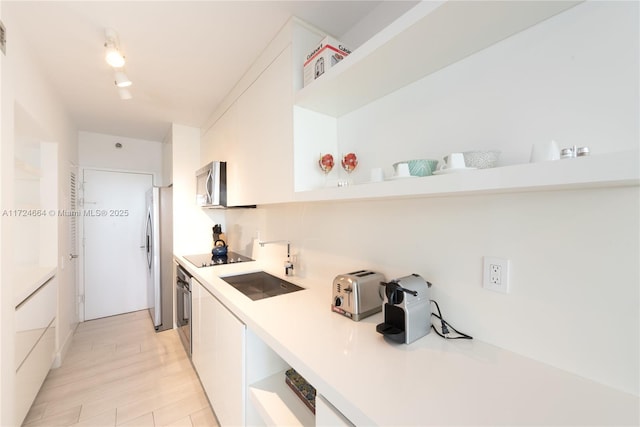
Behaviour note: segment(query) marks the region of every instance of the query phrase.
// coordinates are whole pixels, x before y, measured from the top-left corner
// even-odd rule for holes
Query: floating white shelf
[[[295,394],[285,382],[285,371],[281,371],[254,384],[249,387],[249,394],[252,402],[266,425],[285,426],[315,426],[315,416]]]
[[[576,5],[581,1],[498,1],[488,2],[466,1],[439,1],[420,3],[329,70],[320,78],[297,93],[295,102],[298,106],[336,117],[344,115],[422,78]]]
[[[588,157],[522,164],[488,169],[463,171],[458,173],[354,185],[346,187],[337,187],[323,188],[295,193],[295,201],[315,201],[412,197],[432,197],[451,196],[478,193],[497,193],[558,190],[626,186],[640,186],[640,153],[636,151],[627,151],[588,156]]]

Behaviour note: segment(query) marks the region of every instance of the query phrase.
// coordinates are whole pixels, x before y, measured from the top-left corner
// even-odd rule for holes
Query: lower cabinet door
[[[316,426],[318,427],[322,426],[343,427],[351,427],[355,426],[349,420],[321,395],[317,395],[316,402]]]
[[[245,340],[246,326],[221,303],[202,286],[200,295],[199,326],[199,355],[196,369],[215,413],[221,426],[243,426],[245,422]]]
[[[16,425],[21,425],[29,410],[52,365],[55,348],[55,319],[53,319],[30,353],[16,372],[15,383],[15,413]]]
[[[201,328],[202,324],[201,319],[201,301],[203,292],[206,293],[202,285],[195,279],[192,279],[191,294],[192,301],[191,314],[191,337],[192,353],[191,357],[193,365],[198,373],[203,369],[202,353],[201,348],[202,343],[201,338]]]
[[[216,308],[215,313],[217,357],[214,369],[216,380],[214,386],[215,411],[222,426],[245,426],[245,340],[246,326],[235,317],[229,310],[216,300]]]

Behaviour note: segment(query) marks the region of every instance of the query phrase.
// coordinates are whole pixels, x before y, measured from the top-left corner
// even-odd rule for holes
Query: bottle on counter
[[[220,241],[218,240],[222,240],[225,242],[224,245],[226,245],[226,241],[226,237],[222,230],[222,228],[220,224],[215,224],[212,228],[212,247],[216,247],[216,242]]]

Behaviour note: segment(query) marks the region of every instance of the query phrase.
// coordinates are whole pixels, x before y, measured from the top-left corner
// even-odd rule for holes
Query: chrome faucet
[[[286,240],[273,240],[269,241],[260,241],[258,242],[261,247],[263,247],[268,244],[277,243],[287,243],[287,258],[284,263],[285,271],[285,276],[291,276],[293,273],[294,265],[291,259],[290,245],[290,241]]]

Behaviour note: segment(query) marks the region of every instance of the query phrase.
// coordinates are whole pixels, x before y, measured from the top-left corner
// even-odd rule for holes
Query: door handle
[[[71,260],[75,259],[79,257],[79,255],[75,254],[69,254],[69,260]]]

